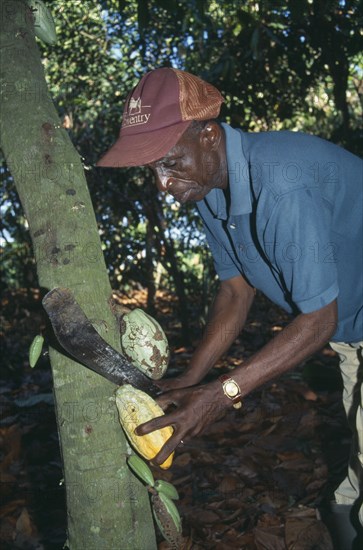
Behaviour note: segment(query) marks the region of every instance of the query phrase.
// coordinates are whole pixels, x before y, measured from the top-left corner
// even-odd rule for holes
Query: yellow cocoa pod
[[[154,399],[144,392],[126,383],[116,391],[116,403],[119,415],[120,422],[128,439],[133,447],[140,455],[149,460],[153,459],[165,443],[171,436],[174,429],[170,426],[154,431],[149,434],[141,436],[136,435],[135,430],[136,427],[156,417],[164,415],[164,412]],[[174,452],[161,464],[161,468],[166,469],[171,466],[173,460]]]

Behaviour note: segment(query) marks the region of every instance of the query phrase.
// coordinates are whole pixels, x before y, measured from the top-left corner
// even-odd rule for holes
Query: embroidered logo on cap
[[[123,127],[133,126],[137,125],[146,124],[149,120],[151,113],[143,113],[142,111],[145,109],[149,109],[152,107],[149,105],[142,105],[141,97],[135,98],[131,97],[129,102],[127,115],[124,116]]]

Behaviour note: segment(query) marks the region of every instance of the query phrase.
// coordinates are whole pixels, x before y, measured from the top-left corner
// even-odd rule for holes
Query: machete
[[[119,386],[128,383],[142,390],[154,397],[161,391],[152,383],[153,382],[135,367],[122,355],[111,346],[101,337],[85,314],[69,289],[65,288],[55,288],[46,294],[42,301],[43,306],[48,315],[52,325],[54,333],[60,345],[74,358],[85,366]]]

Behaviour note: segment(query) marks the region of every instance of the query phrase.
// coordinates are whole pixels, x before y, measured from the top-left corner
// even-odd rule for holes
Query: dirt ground
[[[162,474],[163,478],[172,482],[180,493],[178,508],[182,517],[185,548],[223,550],[231,549],[252,550],[328,550],[332,548],[331,539],[324,525],[317,519],[316,508],[324,498],[329,498],[333,488],[343,476],[348,454],[350,437],[341,402],[341,384],[336,354],[327,347],[303,365],[246,397],[242,411],[232,411],[212,426],[201,436],[179,447],[172,468]],[[28,362],[28,350],[33,337],[45,327],[38,291],[34,290],[17,290],[3,294],[1,320],[1,351],[2,358],[0,400],[1,407],[0,442],[1,505],[0,545],[3,550],[60,550],[65,542],[66,516],[62,469],[54,411],[51,373],[47,353],[43,355],[35,369],[30,369]],[[281,330],[289,318],[262,296],[258,296],[246,328],[225,357],[220,361],[208,376],[212,378],[240,364]],[[172,354],[169,372],[172,376],[182,371],[188,363],[193,350],[180,345],[180,324],[175,320],[172,297],[159,292],[157,296],[157,316],[169,338]],[[119,299],[127,305],[145,307],[147,295],[141,289],[126,299],[123,295]],[[160,538],[159,550],[166,550],[169,546]],[[194,326],[193,333],[198,334],[200,327]]]

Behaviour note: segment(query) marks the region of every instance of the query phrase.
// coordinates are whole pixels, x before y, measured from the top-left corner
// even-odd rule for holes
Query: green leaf
[[[31,368],[34,368],[41,354],[43,346],[44,341],[44,337],[40,335],[37,335],[33,340],[29,350],[29,363]]]
[[[161,500],[164,504],[176,527],[179,532],[181,531],[181,518],[177,508],[173,501],[163,493],[159,493],[159,496]]]
[[[147,485],[154,486],[154,478],[152,472],[148,466],[139,456],[133,455],[127,459],[128,465]]]
[[[34,17],[34,25],[35,35],[46,44],[53,45],[55,44],[57,40],[55,24],[51,13],[47,6],[40,0],[28,0],[28,6],[32,9]]]
[[[162,480],[157,480],[155,483],[155,488],[158,492],[159,494],[162,493],[169,498],[174,500],[178,500],[179,499],[179,495],[175,487],[170,483],[166,481]]]

